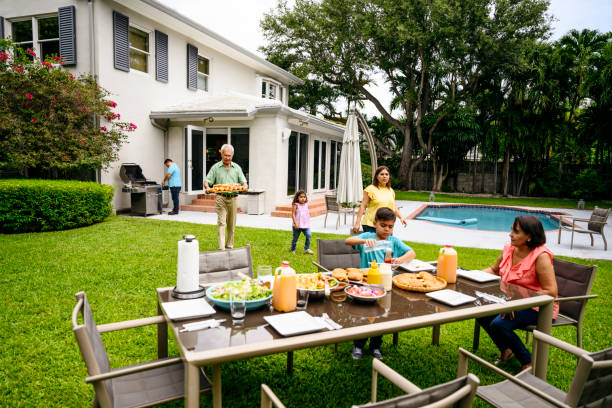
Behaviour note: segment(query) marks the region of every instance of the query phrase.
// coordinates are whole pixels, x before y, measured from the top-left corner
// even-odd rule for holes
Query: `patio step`
[[[192,200],[190,204],[181,205],[181,210],[188,211],[211,212],[215,212],[215,195],[211,194],[199,194],[196,199]]]
[[[311,218],[325,214],[327,210],[326,209],[325,200],[324,198],[309,200],[309,212]],[[292,204],[289,203],[277,206],[274,211],[271,212],[271,216],[278,217],[287,218],[291,218]]]

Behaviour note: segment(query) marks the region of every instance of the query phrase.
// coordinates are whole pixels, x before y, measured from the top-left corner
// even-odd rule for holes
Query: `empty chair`
[[[468,372],[468,360],[472,360],[478,363],[507,379],[499,383],[479,387],[476,394],[479,398],[496,407],[550,407],[554,406],[565,407],[607,407],[612,406],[612,348],[597,352],[591,353],[550,336],[536,330],[534,334],[534,354],[538,353],[538,349],[543,343],[551,345],[578,357],[576,370],[567,392],[557,388],[534,375],[537,366],[525,370],[513,376],[473,354],[461,348],[459,352],[458,376],[465,376]],[[533,361],[538,362],[535,355]]]
[[[233,249],[221,250],[205,252],[200,252],[199,257],[199,278],[200,284],[205,285],[234,280],[242,280],[241,273],[249,277],[253,277],[253,268],[250,248],[250,244],[244,247]]]
[[[404,377],[377,359],[372,361],[372,386],[371,401],[365,404],[351,406],[355,408],[379,408],[396,408],[429,407],[433,408],[452,407],[466,408],[472,406],[479,380],[475,375],[469,374],[448,382],[422,390]],[[377,385],[379,373],[407,394],[405,395],[377,402]],[[261,384],[261,408],[285,408],[283,404],[267,385]]]
[[[553,258],[553,265],[558,289],[559,315],[552,324],[553,327],[571,325],[577,328],[577,346],[582,348],[582,322],[588,299],[595,298],[598,296],[590,294],[597,268],[596,264],[592,266],[583,265],[557,258]],[[475,324],[473,346],[474,351],[478,349],[479,343],[480,326],[475,319]],[[529,342],[529,333],[535,329],[535,326],[529,326],[523,329],[527,331],[527,342]]]
[[[184,368],[180,357],[165,358],[150,362],[117,369],[111,369],[109,361],[100,333],[163,323],[166,319],[162,316],[157,316],[96,326],[85,292],[76,293],[77,303],[72,314],[73,331],[75,335],[89,375],[84,382],[93,384],[95,391],[95,397],[94,406],[109,407],[144,407],[184,397]],[[211,388],[209,382],[205,379],[200,370],[200,390],[206,390]],[[82,317],[83,324],[79,324],[79,313]]]
[[[354,213],[353,208],[345,208],[339,205],[337,201],[337,197],[334,195],[326,195],[325,198],[326,209],[326,213],[324,221],[324,228],[326,225],[327,217],[329,213],[336,213],[337,215],[336,230],[339,226],[341,214],[344,214],[344,224],[346,224],[346,215],[349,213]]]
[[[573,245],[574,233],[585,233],[590,235],[591,242],[591,246],[594,245],[593,235],[601,235],[604,243],[604,250],[607,250],[607,242],[604,233],[604,229],[611,211],[611,209],[602,209],[595,206],[593,211],[589,219],[573,217],[559,217],[559,224],[558,243],[560,243],[562,230],[571,231],[571,239],[570,248],[573,249]],[[578,222],[587,222],[587,228],[585,229],[575,224]],[[564,224],[563,222],[564,218],[572,221],[571,225]]]

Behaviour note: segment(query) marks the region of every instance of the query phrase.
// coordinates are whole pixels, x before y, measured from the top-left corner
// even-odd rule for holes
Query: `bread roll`
[[[332,277],[338,280],[346,280],[347,278],[347,273],[345,269],[339,268],[335,268],[332,272]]]
[[[348,279],[354,281],[362,281],[363,279],[363,274],[359,269],[355,268],[349,268],[348,271]]]

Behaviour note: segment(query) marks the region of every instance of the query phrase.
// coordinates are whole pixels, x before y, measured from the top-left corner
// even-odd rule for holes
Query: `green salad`
[[[233,281],[218,285],[213,289],[211,293],[214,298],[220,300],[229,301],[230,297],[230,293],[234,293],[235,295],[242,294],[248,300],[255,300],[267,298],[272,295],[272,290],[256,281],[256,280],[244,278],[242,281]]]

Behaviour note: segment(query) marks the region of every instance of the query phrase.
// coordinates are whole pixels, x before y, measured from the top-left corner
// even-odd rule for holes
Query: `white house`
[[[322,195],[336,187],[342,136],[345,127],[287,107],[288,87],[301,83],[299,78],[235,44],[155,0],[46,0],[42,1],[2,0],[0,4],[0,35],[37,50],[42,56],[59,53],[66,58],[68,68],[77,72],[90,72],[96,76],[100,85],[111,92],[122,119],[137,124],[138,128],[121,149],[118,162],[109,170],[100,174],[100,182],[117,186],[114,203],[116,209],[129,208],[129,195],[121,192],[120,166],[122,162],[139,163],[146,177],[160,182],[164,175],[164,158],[171,158],[180,166],[184,182],[180,203],[190,203],[203,189],[203,181],[209,167],[220,159],[219,146],[228,142],[235,146],[235,161],[242,166],[251,188],[265,190],[265,211],[270,212],[278,205],[287,203],[296,189],[305,189],[310,196]]]

